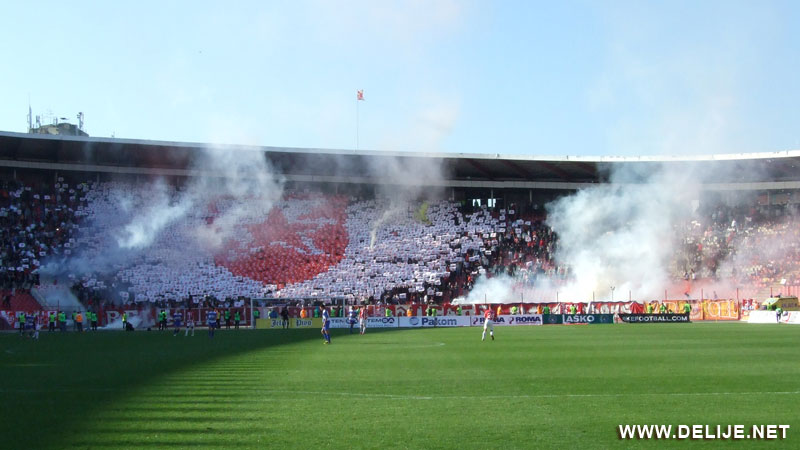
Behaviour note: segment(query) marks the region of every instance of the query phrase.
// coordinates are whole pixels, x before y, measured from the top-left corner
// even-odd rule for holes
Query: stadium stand
[[[259,199],[208,198],[208,208],[199,208],[167,225],[143,251],[124,252],[118,257],[106,254],[121,238],[120,232],[146,212],[144,206],[162,191],[171,202],[179,202],[182,193],[176,186],[158,186],[147,183],[81,183],[73,187],[62,181],[52,187],[5,181],[2,192],[3,286],[14,291],[11,307],[36,308],[37,303],[27,290],[36,285],[46,297],[49,285],[39,286],[37,270],[44,259],[70,262],[67,270],[75,295],[85,306],[98,306],[105,302],[148,302],[160,304],[212,299],[225,300],[271,296],[282,298],[344,298],[359,301],[410,302],[445,302],[468,292],[478,277],[504,274],[515,278],[521,285],[534,286],[539,278],[568,281],[570,270],[552,261],[558,238],[540,219],[516,217],[514,210],[481,208],[468,214],[456,202],[440,201],[427,206],[425,223],[415,217],[419,204],[394,205],[380,200],[355,201],[344,196],[289,192],[269,210],[258,210]],[[719,207],[711,216],[683,224],[676,231],[684,244],[673,261],[674,278],[692,281],[731,276],[744,286],[763,288],[781,281],[786,285],[794,285],[800,272],[796,222],[791,210]],[[794,258],[779,260],[752,260],[725,273],[719,273],[719,262],[731,256],[730,248],[745,256],[769,239],[788,241]],[[234,221],[220,248],[197,246],[196,236],[233,208],[251,212]]]
[[[12,293],[11,302],[23,309],[39,309],[38,303],[30,293],[30,289],[39,285],[39,268],[43,259],[55,255],[70,254],[73,243],[71,236],[77,225],[75,212],[81,201],[81,191],[87,187],[73,187],[63,182],[63,178],[51,185],[44,183],[26,183],[16,180],[4,180],[0,186],[0,245],[2,249],[0,268],[0,283],[5,290]]]
[[[21,289],[0,290],[0,298],[2,298],[2,309],[21,311],[34,311],[38,310],[42,307],[31,294],[28,290]]]
[[[428,295],[430,299],[443,298],[442,282],[467,258],[477,260],[476,252],[484,245],[480,235],[494,234],[503,224],[484,209],[466,216],[462,215],[454,202],[434,202],[427,210],[427,224],[414,219],[415,205],[403,205],[395,208],[375,200],[349,203],[346,197],[317,194],[286,194],[271,210],[236,219],[219,249],[197,246],[195,238],[231,209],[251,211],[257,199],[213,201],[215,212],[194,211],[166,226],[152,244],[140,252],[125,253],[125,264],[102,253],[114,247],[115,230],[124,229],[154,194],[150,189],[104,182],[91,188],[86,207],[81,206],[76,214],[85,220],[76,232],[76,251],[86,263],[106,265],[99,272],[111,268],[119,284],[131,286],[121,300],[155,302],[188,298],[211,298],[261,297],[271,294],[285,298],[320,298],[343,297],[355,300],[379,299],[388,291],[406,289],[405,295],[395,291],[398,299]],[[89,274],[80,280],[80,286],[101,290],[108,287],[107,282]],[[132,205],[127,213],[116,208],[120,197]],[[179,192],[170,189],[168,198],[179,198]],[[69,273],[75,280],[80,274]],[[383,220],[384,226],[375,226]]]
[[[150,178],[108,182],[88,177],[67,180],[48,174],[31,179],[13,177],[0,181],[0,281],[9,309],[41,309],[33,293],[46,297],[68,286],[75,298],[88,308],[102,308],[114,303],[169,305],[241,305],[248,298],[309,299],[343,298],[353,301],[396,303],[446,302],[470,292],[479,277],[510,276],[522,286],[535,287],[541,279],[556,284],[570,281],[571,269],[554,261],[559,239],[540,214],[530,207],[518,208],[512,203],[505,208],[473,207],[465,202],[445,201],[396,203],[386,199],[314,192],[305,187],[286,191],[275,204],[256,197],[234,198],[204,194],[193,198],[182,183],[152,182]],[[772,204],[753,201],[732,206],[721,203],[675,229],[676,239],[682,243],[669,267],[677,284],[729,279],[741,287],[741,298],[759,298],[772,289],[791,289],[800,283],[800,232],[796,204]],[[763,252],[775,242],[783,243],[778,253]],[[159,230],[147,228],[161,220]]]

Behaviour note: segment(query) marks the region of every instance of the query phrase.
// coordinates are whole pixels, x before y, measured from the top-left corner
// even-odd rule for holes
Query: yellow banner
[[[304,319],[300,318],[289,318],[289,328],[321,328],[322,325],[321,318],[308,318]],[[282,319],[278,318],[277,319],[265,318],[260,318],[256,320],[256,329],[279,329],[283,328],[283,324]]]
[[[739,309],[736,300],[703,300],[703,320],[739,320]]]
[[[684,313],[684,305],[688,303],[691,307],[690,314],[690,321],[698,321],[703,320],[703,308],[696,302],[692,302],[677,300],[668,300],[663,303],[667,304],[668,308],[671,313]]]
[[[303,319],[299,318],[289,318],[290,328],[322,328],[322,318],[307,318]]]
[[[663,301],[670,313],[683,313],[685,304],[689,303],[691,307],[690,320],[693,321],[733,320],[739,320],[739,306],[737,300],[714,300],[708,299],[701,302],[696,301],[674,300],[667,300]],[[659,312],[656,306],[655,313]]]
[[[278,319],[268,318],[260,318],[256,320],[256,329],[273,329],[277,328],[278,329],[282,328],[282,319],[276,318]]]

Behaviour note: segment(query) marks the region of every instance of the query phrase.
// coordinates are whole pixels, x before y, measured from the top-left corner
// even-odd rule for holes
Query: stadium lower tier
[[[532,315],[593,315],[646,314],[650,310],[657,314],[663,304],[666,314],[683,314],[685,304],[690,306],[689,317],[690,321],[730,321],[747,320],[751,311],[759,309],[759,302],[749,300],[672,300],[644,303],[632,301],[618,302],[564,303],[472,304],[464,305],[448,304],[429,305],[425,304],[373,305],[365,306],[369,320],[377,326],[388,323],[386,319],[399,320],[388,325],[398,326],[400,318],[404,321],[414,319],[425,326],[446,326],[443,321],[460,317],[480,319],[487,309],[491,309],[498,317],[519,318]],[[148,307],[126,308],[102,308],[95,311],[98,315],[98,326],[106,330],[124,330],[123,315],[137,329],[158,329],[162,311],[166,318],[165,322],[168,329],[175,328],[176,313],[179,318],[179,326],[184,327],[189,320],[199,327],[207,325],[208,312],[216,310],[221,328],[236,328],[235,318],[238,312],[240,328],[252,328],[256,310],[259,318],[258,328],[280,328],[281,311],[285,308],[291,320],[304,320],[308,322],[292,322],[295,327],[306,327],[319,326],[321,311],[317,306],[286,305],[236,308],[154,308]],[[33,314],[42,329],[48,329],[51,313],[57,316],[58,311],[40,308],[15,310],[7,309],[0,310],[0,329],[18,329],[18,313]],[[348,320],[349,307],[332,306],[331,316],[336,324]],[[71,311],[67,311],[67,328],[71,330],[73,325]],[[467,319],[467,323],[458,322],[459,326],[471,325]]]

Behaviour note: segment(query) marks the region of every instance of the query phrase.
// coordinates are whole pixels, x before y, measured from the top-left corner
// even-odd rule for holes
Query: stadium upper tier
[[[437,176],[424,179],[425,184],[460,187],[564,189],[576,189],[587,184],[606,182],[612,171],[622,168],[633,168],[638,177],[666,167],[679,171],[683,168],[700,165],[702,169],[702,183],[716,189],[800,189],[800,151],[702,156],[651,157],[509,156],[501,152],[484,154],[391,152],[242,146],[103,138],[40,135],[0,132],[0,166],[22,168],[177,176],[214,175],[213,168],[199,169],[195,163],[198,156],[209,146],[231,152],[262,152],[270,167],[290,181],[379,184],[397,181],[382,176],[393,167],[438,167]]]
[[[702,204],[685,222],[671,223],[675,231],[663,273],[674,282],[725,278],[730,286],[769,286],[774,283],[797,284],[800,253],[796,204],[800,204],[800,152],[687,158],[587,158],[505,157],[497,155],[394,153],[231,146],[0,133],[0,223],[3,288],[30,289],[42,274],[90,295],[108,300],[160,301],[204,297],[220,299],[246,297],[448,300],[470,292],[481,275],[510,275],[520,289],[569,282],[574,275],[570,261],[558,261],[559,237],[543,223],[546,204],[568,191],[601,184],[624,173],[622,182],[637,183],[658,172],[679,173],[685,168],[708,190],[748,191],[745,195],[687,198]],[[227,181],[239,178],[256,179],[242,190]],[[552,300],[552,290],[533,299]],[[431,186],[453,187],[434,191]],[[271,179],[258,179],[266,171]]]
[[[59,178],[53,185],[29,185],[13,180],[3,182],[0,192],[0,210],[3,288],[26,289],[38,284],[40,271],[51,284],[52,277],[92,293],[101,300],[162,302],[209,297],[219,299],[245,297],[385,299],[446,301],[469,292],[480,277],[508,274],[520,289],[570,282],[570,264],[553,260],[559,239],[545,224],[511,209],[465,208],[452,201],[422,202],[396,202],[374,199],[363,200],[315,192],[285,192],[280,197],[201,195],[182,187],[162,183],[110,182],[84,182],[72,185]],[[668,267],[672,280],[726,279],[736,286],[767,286],[782,280],[789,286],[800,280],[800,231],[793,207],[742,205],[733,208],[720,205],[694,220],[675,225],[674,249]],[[549,302],[552,298],[529,298]]]

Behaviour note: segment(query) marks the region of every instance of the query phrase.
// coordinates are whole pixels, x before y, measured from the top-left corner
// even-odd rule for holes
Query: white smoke
[[[670,163],[641,165],[634,163],[615,164],[608,182],[580,190],[547,204],[547,223],[558,237],[554,259],[555,268],[545,276],[536,276],[531,285],[509,277],[479,278],[465,301],[469,303],[518,302],[581,302],[621,300],[647,300],[688,296],[692,298],[735,298],[740,294],[739,287],[749,288],[760,273],[778,279],[791,270],[800,252],[800,238],[796,231],[798,219],[792,207],[776,209],[762,208],[768,219],[766,224],[750,223],[735,211],[749,211],[756,202],[752,192],[725,191],[723,196],[701,183],[711,169],[716,179],[735,179],[737,166],[733,169],[707,163]],[[678,281],[690,267],[697,272],[698,281]],[[726,222],[727,211],[733,212],[738,222]],[[784,282],[788,285],[795,282],[790,273]],[[760,169],[748,166],[750,175]],[[726,203],[725,208],[718,205],[720,199]]]
[[[396,199],[389,204],[389,208],[382,213],[380,218],[373,223],[370,232],[370,237],[369,248],[370,250],[374,249],[377,239],[378,230],[389,221],[391,217],[397,215],[403,210],[400,206],[401,204]]]
[[[409,206],[420,206],[422,200],[438,200],[442,195],[442,181],[445,177],[442,160],[431,158],[382,156],[369,159],[369,170],[372,175],[381,182],[378,186],[378,196],[387,201],[388,205],[379,218],[371,226],[369,248],[373,249],[376,243],[379,230],[388,223],[396,216],[405,215],[408,211]]]
[[[45,277],[68,278],[71,282],[93,278],[101,279],[136,265],[144,270],[150,267],[182,267],[203,272],[205,266],[213,263],[213,256],[230,237],[243,235],[243,225],[264,220],[272,207],[283,196],[283,176],[276,175],[262,151],[254,149],[237,147],[208,147],[199,152],[188,169],[197,175],[180,186],[158,179],[149,183],[103,183],[88,194],[90,204],[86,211],[90,211],[76,239],[78,244],[72,254],[51,258],[44,264],[42,272]],[[107,285],[115,284],[112,278]]]
[[[132,221],[119,230],[116,236],[116,240],[119,248],[136,250],[149,247],[160,231],[178,219],[184,216],[194,203],[193,198],[173,198],[168,187],[162,180],[158,180],[152,187],[147,205],[138,205],[144,208],[141,212],[134,211]],[[131,205],[123,204],[123,210],[130,211]]]
[[[217,250],[230,235],[238,224],[264,218],[283,194],[284,178],[275,172],[260,150],[250,149],[237,149],[222,147],[210,147],[199,161],[200,166],[218,172],[218,178],[203,177],[198,179],[194,185],[189,188],[189,195],[194,196],[203,201],[222,198],[228,200],[227,207],[216,216],[212,224],[199,227],[195,232],[200,243]]]
[[[521,301],[521,296],[514,292],[515,280],[507,275],[503,274],[490,278],[481,275],[476,281],[472,289],[462,303],[471,304],[482,304],[487,303],[491,304],[504,303],[517,303]]]
[[[693,203],[698,197],[700,188],[692,171],[685,168],[672,169],[665,166],[652,173],[636,173],[635,167],[614,171],[609,183],[585,189],[547,205],[548,214],[547,223],[557,233],[559,240],[555,258],[558,264],[566,264],[571,268],[572,281],[562,288],[564,301],[590,301],[594,295],[596,299],[610,299],[612,287],[620,292],[634,292],[638,296],[653,296],[662,291],[669,279],[669,265],[675,246],[675,224],[692,216]]]
[[[212,223],[197,223],[194,232],[198,244],[211,250],[217,250],[234,231],[236,226],[244,221],[263,219],[283,193],[283,177],[274,174],[262,151],[246,148],[211,146],[206,149],[194,162],[191,169],[207,175],[191,179],[184,189],[176,192],[160,180],[153,184],[150,198],[142,210],[135,212],[132,220],[122,228],[117,240],[121,249],[141,249],[150,246],[164,229],[191,214],[198,216],[214,205],[220,208],[214,214]]]

